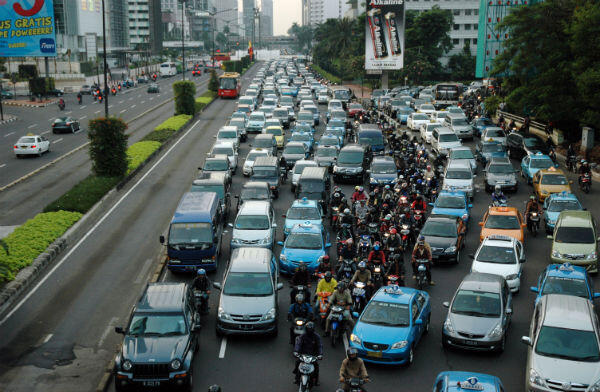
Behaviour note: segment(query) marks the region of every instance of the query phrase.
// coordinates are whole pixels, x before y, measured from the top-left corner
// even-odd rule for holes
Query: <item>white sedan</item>
[[[407,121],[407,126],[410,130],[415,131],[419,131],[420,128],[422,124],[430,123],[429,122],[430,120],[428,115],[424,113],[420,113],[416,112],[418,113],[412,113],[408,116]]]
[[[36,155],[41,157],[44,152],[50,152],[50,141],[46,137],[38,135],[28,135],[20,138],[14,145],[13,149],[16,156],[18,158],[24,155]]]
[[[420,127],[420,135],[422,140],[426,143],[430,144],[431,142],[432,134],[434,129],[442,127],[443,126],[439,123],[435,122],[432,119],[430,122],[422,124]]]

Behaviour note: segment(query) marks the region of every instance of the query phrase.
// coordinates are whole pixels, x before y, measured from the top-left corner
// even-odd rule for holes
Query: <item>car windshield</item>
[[[327,126],[328,127],[345,127],[345,125],[343,121],[338,119],[332,119],[334,120],[330,120]]]
[[[207,160],[205,164],[203,169],[206,171],[226,171],[229,169],[228,162],[227,160]]]
[[[285,245],[287,248],[300,249],[306,249],[313,250],[322,249],[322,239],[321,235],[317,234],[309,233],[296,233],[292,232],[286,240]]]
[[[524,141],[524,145],[529,148],[532,149],[542,149],[543,147],[543,143],[539,140],[535,138],[525,138]]]
[[[454,179],[467,180],[472,178],[472,173],[468,170],[447,170],[445,177],[447,179]]]
[[[314,119],[313,114],[309,112],[305,112],[303,113],[299,113],[297,117],[298,121],[312,122]]]
[[[319,148],[316,152],[315,156],[320,157],[335,157],[337,154],[337,150],[334,148]],[[336,144],[332,139],[332,144]],[[322,143],[326,145],[328,144],[324,143]]]
[[[263,114],[251,114],[250,117],[250,121],[264,121],[264,119],[265,119]]]
[[[249,152],[246,158],[246,162],[247,161],[253,162],[257,157],[262,156],[267,156],[269,155],[264,152],[254,151],[250,151],[252,152]]]
[[[418,113],[413,115],[413,120],[428,120],[429,118],[427,114],[418,114]]]
[[[463,114],[464,116],[464,111],[463,113],[462,109],[458,108],[449,108],[448,111],[449,113],[458,114]]]
[[[220,139],[236,139],[237,137],[237,132],[235,131],[220,131],[217,138]]]
[[[500,295],[497,293],[467,290],[459,290],[452,304],[451,313],[479,317],[499,317],[501,313],[501,306]]]
[[[569,184],[565,176],[560,174],[547,174],[543,175],[541,180],[541,184],[546,185],[565,185]]]
[[[23,137],[18,140],[18,143],[35,143],[35,138],[33,137]]]
[[[363,155],[362,151],[341,151],[338,157],[338,163],[347,164],[359,164],[363,162]]]
[[[237,79],[233,78],[221,78],[220,81],[220,89],[236,89],[237,87]]]
[[[255,178],[273,178],[278,176],[278,173],[276,168],[266,167],[254,167],[253,170],[252,177]]]
[[[497,143],[493,143],[491,144],[484,144],[482,147],[482,152],[487,153],[499,152],[503,152],[504,151],[504,147],[501,144]]]
[[[277,127],[271,128],[271,127],[266,130],[266,134],[268,134],[276,136],[281,136],[283,135],[282,130],[281,128],[275,128]]]
[[[371,169],[372,173],[379,174],[396,174],[398,169],[396,167],[395,163],[391,162],[374,162],[371,167]]]
[[[560,226],[557,230],[555,236],[554,241],[558,243],[571,243],[588,244],[592,244],[596,242],[593,229],[589,227],[580,227]]]
[[[513,247],[504,247],[488,245],[485,245],[481,247],[476,259],[479,262],[483,262],[501,264],[516,264],[517,260],[514,249]]]
[[[585,298],[589,298],[589,294],[586,281],[582,279],[575,279],[560,277],[548,276],[545,282],[541,293],[542,295],[551,294],[563,294],[581,297]]]
[[[214,192],[218,194],[221,199],[224,197],[224,186],[222,185],[200,184],[193,184],[191,187],[190,191],[193,192]]]
[[[287,118],[288,116],[288,111],[285,109],[275,109],[273,112],[273,117],[277,117],[278,118],[282,117]]]
[[[361,144],[374,145],[382,145],[384,144],[382,135],[368,135],[360,134],[359,137],[359,141]]]
[[[311,139],[311,135],[307,133],[301,133],[295,132],[290,139],[290,141],[310,141]]]
[[[147,336],[173,336],[182,335],[187,333],[187,328],[183,314],[177,314],[167,313],[163,314],[157,313],[134,313],[126,335],[134,337]]]
[[[596,336],[594,331],[577,330],[543,325],[539,332],[535,348],[536,354],[557,358],[575,361],[594,362],[600,361],[600,352]]]
[[[413,111],[410,109],[400,109],[398,110],[399,114],[404,115],[408,115],[412,113]]]
[[[324,181],[320,180],[314,180],[302,179],[301,177],[299,187],[300,185],[300,191],[303,193],[319,193],[324,192],[325,188],[325,186]]]
[[[223,294],[229,296],[258,297],[269,296],[273,294],[273,289],[271,277],[268,273],[236,272],[230,272],[227,276],[223,289]]]
[[[303,147],[301,146],[288,146],[290,145],[286,146],[284,150],[284,154],[300,154],[304,155],[305,153],[305,151]]]
[[[237,120],[231,120],[229,124],[229,125],[234,126],[236,126],[239,130],[239,128],[243,128],[245,125],[245,121],[235,119]]]
[[[343,106],[341,102],[337,101],[331,101],[328,106],[330,110],[337,109],[341,109]]]
[[[474,159],[474,157],[471,151],[472,150],[452,150],[451,153],[451,159]]]
[[[268,106],[276,106],[277,104],[276,100],[271,98],[268,98],[263,100],[263,105]]]
[[[437,200],[435,206],[438,208],[465,209],[465,202],[464,198],[458,197],[439,196]]]
[[[242,230],[266,230],[270,228],[268,216],[264,215],[247,215],[238,215],[235,222],[235,228]]]
[[[254,102],[252,98],[241,98],[238,103],[238,104],[253,105]]]
[[[224,154],[222,155],[233,156],[234,154],[234,152],[233,147],[214,147],[211,152],[215,155]]]
[[[476,121],[476,124],[480,126],[495,125],[490,119],[486,118],[481,118]]]
[[[457,229],[455,224],[450,222],[442,222],[430,221],[428,220],[420,232],[421,235],[426,236],[436,237],[457,238]]]
[[[455,126],[467,126],[469,125],[466,119],[462,118],[452,119],[452,125]]]
[[[489,173],[496,174],[510,174],[514,173],[514,170],[511,164],[494,164],[489,166],[488,171]]]
[[[286,217],[289,219],[300,220],[316,220],[321,219],[318,209],[314,207],[293,207],[288,210]]]
[[[331,118],[341,119],[345,119],[346,117],[346,113],[343,111],[334,111],[331,116],[333,117]]]
[[[427,110],[434,111],[435,109],[433,105],[421,105],[420,108],[420,110]]]
[[[169,245],[181,245],[208,244],[212,244],[213,240],[213,231],[210,223],[173,223],[170,228],[168,241]]]
[[[365,323],[379,325],[395,327],[406,327],[410,325],[410,314],[408,304],[393,303],[378,301],[370,301],[361,316],[360,321]]]
[[[439,141],[442,142],[455,142],[459,141],[458,137],[454,134],[441,134],[443,135],[439,135]]]
[[[502,215],[490,214],[486,220],[485,227],[491,229],[512,230],[516,230],[520,229],[520,223],[517,217],[513,215]]]
[[[505,136],[501,130],[488,130],[486,133],[486,137],[498,137],[500,138],[505,137]]]
[[[547,169],[554,165],[551,159],[532,159],[530,165],[531,168],[540,169]]]
[[[348,90],[335,90],[333,93],[335,99],[337,99],[346,100],[350,98],[350,94]]]
[[[269,199],[269,190],[265,187],[244,187],[241,192],[240,198],[243,200],[265,200]]]
[[[559,212],[565,210],[581,210],[581,206],[577,200],[554,200],[549,203],[547,211],[552,212]]]

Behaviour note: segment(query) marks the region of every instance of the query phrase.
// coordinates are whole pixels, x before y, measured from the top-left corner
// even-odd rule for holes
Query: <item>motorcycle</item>
[[[344,259],[338,271],[337,278],[338,282],[343,281],[349,282],[353,276],[355,271],[354,263],[352,259]]]
[[[549,150],[549,154],[548,154],[552,161],[556,164],[557,160],[556,159],[556,153],[553,147],[550,147]]]
[[[360,378],[352,378],[350,379],[346,379],[345,381],[350,387],[349,391],[352,392],[364,392],[364,390],[361,385],[364,385],[366,381]]]
[[[309,392],[314,385],[316,381],[314,376],[315,368],[314,363],[319,359],[321,359],[321,356],[314,356],[306,354],[296,354],[296,356],[299,360],[298,368],[297,370],[300,376],[299,392]]]
[[[572,172],[576,172],[577,170],[577,157],[574,155],[572,155],[567,157],[566,165],[568,170]]]
[[[353,306],[352,311],[355,312],[360,313],[364,307],[366,300],[366,284],[362,282],[356,281],[352,290],[352,294]]]
[[[492,205],[494,207],[505,207],[507,206],[507,202],[506,198],[504,198],[497,200],[493,200]]]
[[[295,285],[297,286],[293,286],[291,293],[291,303],[295,303],[295,296],[301,292],[304,296],[305,301],[307,301],[310,297],[309,287],[302,285]]]
[[[417,267],[417,271],[416,278],[417,286],[421,291],[425,286],[427,283],[428,285],[427,272],[427,264],[429,263],[429,259],[418,259],[416,261]]]
[[[366,226],[368,227],[368,231],[373,241],[380,241],[379,224],[376,222],[371,222]]]
[[[338,219],[339,207],[333,207],[331,208],[330,217],[330,224],[333,230],[337,230],[336,224],[337,224]]]
[[[335,305],[331,307],[331,312],[330,314],[331,318],[330,322],[331,332],[331,341],[332,347],[335,347],[336,343],[341,339],[342,335],[345,331],[344,320],[344,310],[342,306]]]
[[[373,288],[373,292],[377,291],[383,284],[384,278],[384,274],[381,267],[379,266],[375,266],[372,271],[372,274],[371,279],[374,287]]]
[[[206,291],[194,290],[194,294],[196,310],[197,310],[198,314],[204,314],[208,313],[208,298],[209,296]]]
[[[307,320],[308,319],[297,317],[294,320],[293,332],[294,334],[294,341],[296,341],[296,338],[301,335],[305,334],[305,331]]]
[[[369,235],[362,235],[359,240],[358,245],[358,253],[359,257],[363,258],[367,257],[370,251],[372,246],[371,239]]]
[[[421,210],[414,210],[413,217],[415,221],[415,225],[419,231],[422,227],[424,223],[423,215],[423,211]]]
[[[530,212],[528,215],[529,231],[533,234],[534,238],[537,234],[538,229],[539,231],[539,223],[540,219],[539,214],[538,212]]]
[[[326,320],[328,315],[329,309],[329,302],[328,298],[333,294],[330,292],[318,292],[317,295],[317,302],[319,318],[319,323],[324,330],[326,324]]]
[[[59,102],[58,106],[61,111],[63,111],[64,110],[66,106],[64,102]]]
[[[585,193],[589,193],[590,192],[591,184],[591,177],[589,173],[585,173],[580,176],[580,178],[579,183],[580,187]]]

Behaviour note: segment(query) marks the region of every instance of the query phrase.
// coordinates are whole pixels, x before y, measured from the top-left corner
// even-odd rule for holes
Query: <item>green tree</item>
[[[311,26],[299,26],[295,21],[292,26],[288,30],[288,34],[295,37],[295,50],[303,53],[311,50],[312,47],[313,33]]]
[[[90,121],[89,126],[88,137],[90,141],[90,146],[89,151],[92,162],[92,170],[97,176],[104,177],[119,177],[124,175],[128,169],[127,146],[128,136],[124,133],[128,126],[123,120],[113,117],[108,118],[98,118]]]
[[[448,67],[450,71],[452,80],[461,81],[467,81],[475,79],[475,70],[476,60],[474,56],[472,56],[469,41],[467,41],[461,53],[454,55],[450,57],[448,63]]]
[[[214,69],[211,69],[210,79],[209,82],[208,86],[208,90],[216,93],[217,91],[218,93],[219,83],[216,72],[215,73]]]
[[[186,114],[191,115],[195,115],[195,101],[196,85],[194,82],[187,80],[189,81],[180,81],[173,83],[174,96],[175,104],[175,115]]]

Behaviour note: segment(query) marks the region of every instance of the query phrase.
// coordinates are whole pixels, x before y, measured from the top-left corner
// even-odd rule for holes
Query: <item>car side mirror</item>
[[[200,323],[196,323],[196,325],[195,323],[191,329],[191,332],[198,333],[196,332],[200,332],[201,328],[201,324]]]
[[[116,333],[123,334],[123,335],[125,334],[125,330],[121,327],[116,326],[114,329]]]
[[[203,170],[203,168],[202,167],[198,167],[198,170]]]
[[[417,325],[422,325],[423,323],[424,322],[420,319],[416,319],[418,320],[415,320],[414,324]]]
[[[513,314],[512,313],[512,309],[511,308],[507,308],[506,310],[506,314],[509,315]]]
[[[332,244],[329,242],[328,241],[325,245],[326,248],[330,248]]]
[[[277,223],[273,222],[272,224],[272,228],[276,228],[277,227]]]
[[[164,235],[160,235],[159,240],[160,243],[163,244],[165,243],[165,239]]]
[[[450,304],[448,301],[446,301],[442,303],[443,307],[448,308],[449,308]]]
[[[222,286],[220,282],[213,282],[213,287],[219,290],[221,290]]]
[[[593,299],[595,299],[600,298],[600,293],[597,292],[593,294]]]
[[[553,239],[552,235],[547,235],[546,238],[549,239]]]
[[[240,195],[234,195],[235,198],[238,199],[240,198]]]
[[[529,346],[532,346],[532,342],[530,337],[526,336],[522,336],[521,341],[523,343]]]
[[[283,283],[277,283],[277,290],[279,290],[283,289],[284,286]]]
[[[227,227],[228,226],[232,228],[234,227],[233,223],[227,223]]]
[[[538,287],[534,286],[531,286],[530,289],[530,291],[535,293],[539,293],[539,291]]]
[[[283,246],[284,245],[283,241],[279,241],[276,243],[280,246]]]

